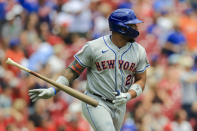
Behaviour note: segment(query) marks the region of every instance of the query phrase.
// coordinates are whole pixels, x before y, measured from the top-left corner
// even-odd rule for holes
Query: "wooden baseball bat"
[[[52,80],[47,78],[48,77],[43,76],[40,74],[30,70],[30,69],[27,68],[13,61],[12,59],[8,58],[6,62],[6,63],[17,67],[41,79],[47,82],[61,90],[78,99],[86,103],[95,107],[98,105],[98,102],[94,99],[74,89],[72,89],[72,88],[58,83]]]

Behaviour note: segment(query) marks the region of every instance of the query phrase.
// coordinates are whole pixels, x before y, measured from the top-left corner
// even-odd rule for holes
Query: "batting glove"
[[[113,100],[114,106],[119,106],[128,102],[131,98],[131,97],[130,93],[124,93],[120,92],[120,93],[117,97],[117,92],[113,92],[113,93],[115,96],[115,100]]]
[[[51,87],[47,89],[35,89],[29,90],[29,95],[31,100],[32,98],[32,102],[34,102],[38,100],[39,99],[47,99],[52,97],[55,96],[56,92],[55,88]]]

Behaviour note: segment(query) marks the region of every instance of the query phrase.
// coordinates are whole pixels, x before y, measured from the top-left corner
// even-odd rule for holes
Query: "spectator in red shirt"
[[[6,52],[5,56],[7,57],[5,58],[10,58],[16,62],[19,63],[21,63],[24,58],[24,54],[22,50],[20,48],[20,41],[17,39],[13,39],[15,40],[11,40],[9,44],[9,48]],[[9,65],[7,66],[8,70],[12,71],[16,76],[19,75],[20,71],[19,69],[13,66],[9,66]]]

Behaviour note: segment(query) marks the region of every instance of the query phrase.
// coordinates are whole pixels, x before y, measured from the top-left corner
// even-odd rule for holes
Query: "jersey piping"
[[[120,69],[122,78],[122,82],[121,91],[123,91],[122,87],[123,87],[124,82],[124,78],[123,74],[124,76],[122,69]],[[121,60],[122,60],[124,53],[125,55],[127,51],[128,52],[132,45],[132,43],[131,43],[127,50],[123,52],[121,56]]]
[[[81,62],[79,58],[75,55],[74,57],[80,64],[81,65],[84,67],[88,67],[86,65]]]
[[[116,62],[117,64],[116,60],[117,62],[117,57],[116,53],[106,42],[104,38],[104,35],[103,38],[104,42],[109,49],[112,50],[113,54],[114,52],[115,58],[115,91],[118,91],[117,86],[117,69]]]
[[[151,64],[147,64],[144,68],[145,69],[137,71],[135,72],[141,73],[145,71],[147,67],[148,68],[150,65]]]

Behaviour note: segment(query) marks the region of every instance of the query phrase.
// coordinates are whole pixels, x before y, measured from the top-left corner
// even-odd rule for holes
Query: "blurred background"
[[[147,72],[148,76],[146,88],[143,95],[129,102],[127,106],[127,111],[124,123],[121,131],[197,131],[197,0],[0,0],[0,131],[91,131],[92,129],[82,116],[80,102],[65,93],[58,93],[53,99],[42,100],[32,103],[28,95],[28,90],[35,88],[46,88],[50,86],[46,83],[14,67],[5,64],[5,60],[9,57],[15,61],[47,77],[55,80],[60,73],[74,60],[73,55],[88,41],[110,33],[108,27],[108,16],[114,9],[121,8],[129,8],[134,9],[138,18],[145,22],[139,25],[140,35],[136,41],[146,48],[149,61],[151,65]],[[82,92],[84,91],[86,84],[86,71],[72,84],[72,87]]]

